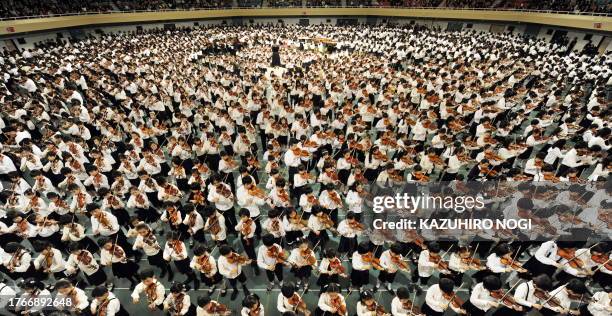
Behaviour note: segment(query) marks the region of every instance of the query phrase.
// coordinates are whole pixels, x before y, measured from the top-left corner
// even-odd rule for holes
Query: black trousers
[[[421,313],[425,314],[427,316],[443,316],[444,314],[444,312],[437,312],[432,309],[425,303],[424,302],[421,308]]]
[[[269,270],[264,270],[266,271],[266,275],[268,279],[269,282],[273,283],[276,275],[276,279],[281,282],[283,281],[283,265],[281,264],[277,264],[276,263],[275,268],[273,271]]]
[[[230,284],[233,289],[237,289],[237,282],[239,281],[244,287],[246,280],[246,278],[243,271],[237,277],[232,279],[230,278],[228,278],[228,280]]]

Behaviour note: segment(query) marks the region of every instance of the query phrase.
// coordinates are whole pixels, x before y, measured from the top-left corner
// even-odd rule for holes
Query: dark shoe
[[[225,289],[221,290],[220,295],[223,297],[225,297],[227,293],[227,291],[228,290]]]
[[[232,300],[232,301],[236,299],[238,295],[238,290],[236,289],[235,288],[232,292],[230,299]]]

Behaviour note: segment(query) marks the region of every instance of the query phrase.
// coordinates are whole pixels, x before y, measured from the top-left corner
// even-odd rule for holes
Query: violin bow
[[[554,294],[550,295],[549,294],[548,300],[547,298],[544,302],[543,301],[541,305],[545,305],[554,298],[555,298],[555,297],[560,291],[561,290],[557,291]],[[567,283],[563,285],[558,289],[562,289],[566,287],[567,287],[568,283]]]
[[[607,264],[611,261],[612,261],[612,259],[608,259],[608,260],[601,264],[600,263],[594,271],[593,269],[593,273],[597,272]]]
[[[567,262],[562,265],[564,266],[568,264],[575,259],[576,259],[580,256],[588,252],[593,248],[599,244],[597,243],[595,243],[595,244],[588,248],[589,249],[584,249],[580,254],[576,254],[576,252],[573,257],[567,260]]]
[[[457,292],[463,287],[464,284],[463,281],[457,289],[457,291],[453,291],[453,295],[450,297],[449,301],[446,305],[444,309],[445,310],[447,310],[450,306],[453,301],[453,299],[457,296]],[[415,292],[416,294],[416,291]]]
[[[503,300],[504,300],[506,296],[511,293],[511,291],[521,283],[520,279],[519,281],[518,281],[507,291],[505,293],[499,300],[504,306],[505,304],[503,304]]]
[[[518,248],[516,253],[512,259],[511,264],[510,262],[510,267],[512,267],[512,266],[516,261],[517,258],[520,253],[520,250],[522,246],[518,246],[520,247]]]
[[[111,261],[113,260],[115,251],[117,244],[119,234],[117,233],[115,237],[115,239],[113,243],[113,248],[112,246],[111,253],[110,264],[112,265],[113,262]]]

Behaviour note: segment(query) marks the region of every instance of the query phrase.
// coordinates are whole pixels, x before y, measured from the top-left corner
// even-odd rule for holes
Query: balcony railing
[[[598,12],[561,11],[551,10],[533,10],[523,9],[501,8],[468,8],[446,7],[405,7],[399,6],[397,7],[391,6],[309,6],[303,7],[301,6],[287,7],[263,7],[267,9],[305,8],[380,8],[403,9],[427,9],[469,11],[498,11],[521,12],[560,14],[566,14],[586,16],[612,16],[612,13]],[[77,12],[57,14],[28,16],[10,17],[0,18],[0,21],[14,20],[31,19],[71,16],[97,15],[104,14],[131,13],[162,12],[183,12],[206,10],[221,10],[236,9],[251,10],[262,9],[262,7],[210,7],[202,8],[180,9],[139,10],[118,10],[96,11]]]

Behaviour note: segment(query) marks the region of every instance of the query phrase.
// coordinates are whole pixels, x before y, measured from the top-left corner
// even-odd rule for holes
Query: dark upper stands
[[[89,1],[75,0],[1,0],[0,5],[0,18],[68,14],[73,14],[85,12],[102,12],[136,10],[183,9],[187,10],[201,8],[252,7],[268,6],[272,7],[333,6],[366,6],[429,7],[476,8],[547,10],[554,11],[610,13],[612,9],[612,0],[474,0],[305,0],[183,0],[93,0]]]

